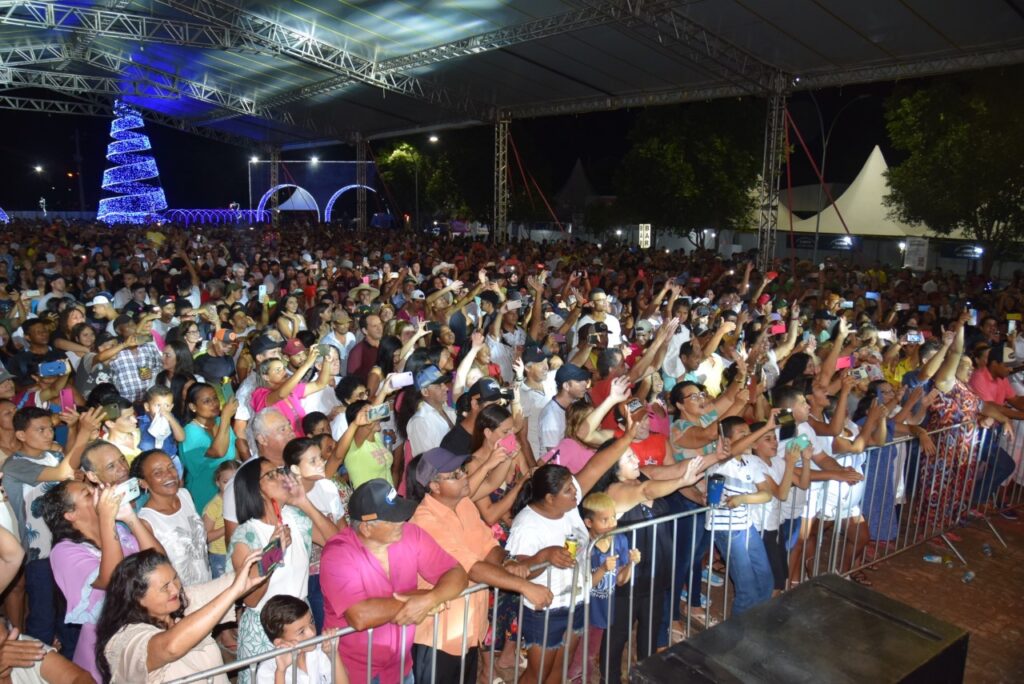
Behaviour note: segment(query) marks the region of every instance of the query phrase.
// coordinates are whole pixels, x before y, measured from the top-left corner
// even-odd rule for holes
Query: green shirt
[[[347,453],[344,464],[349,476],[352,488],[358,488],[362,483],[374,479],[384,479],[393,485],[391,468],[393,461],[393,455],[383,444],[381,433],[377,432],[372,438],[365,441],[358,447],[352,446]]]

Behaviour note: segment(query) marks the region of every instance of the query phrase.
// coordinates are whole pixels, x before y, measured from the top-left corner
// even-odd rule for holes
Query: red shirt
[[[1007,378],[995,379],[987,367],[980,367],[971,374],[969,385],[983,401],[1001,406],[1016,395]]]
[[[610,394],[612,377],[594,381],[589,391],[592,403],[594,407],[599,406]],[[618,412],[618,406],[614,406],[606,415],[601,423],[601,428],[614,431],[618,428],[617,420]]]
[[[405,523],[402,529],[402,538],[388,547],[389,575],[385,574],[379,562],[366,548],[351,527],[342,530],[328,541],[322,552],[320,578],[323,595],[326,628],[346,628],[348,624],[344,614],[352,606],[370,598],[390,598],[395,593],[412,592],[418,588],[417,575],[421,576],[432,585],[436,585],[444,573],[456,566],[456,561],[437,544],[428,534],[415,524]],[[379,677],[381,682],[399,682],[412,670],[412,649],[416,625],[405,626],[404,672],[399,673],[402,628],[394,624],[387,624],[373,629],[373,651],[372,674]],[[367,682],[367,660],[368,638],[366,632],[358,632],[339,639],[339,653],[352,682]]]

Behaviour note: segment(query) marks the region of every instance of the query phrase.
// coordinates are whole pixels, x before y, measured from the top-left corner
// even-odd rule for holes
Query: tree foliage
[[[1024,117],[1020,116],[1024,99],[1020,86],[1024,70],[1018,67],[935,82],[912,92],[894,95],[887,104],[887,130],[893,146],[907,158],[887,171],[891,191],[884,200],[896,217],[905,222],[922,222],[936,233],[946,235],[959,230],[985,244],[987,256],[1002,253],[1024,237]]]
[[[721,229],[750,229],[756,202],[751,191],[757,181],[762,161],[764,103],[753,99],[734,99],[703,104],[653,108],[641,114],[630,136],[632,145],[616,175],[616,187],[623,214],[634,221],[651,222],[662,228],[685,233],[706,228]]]

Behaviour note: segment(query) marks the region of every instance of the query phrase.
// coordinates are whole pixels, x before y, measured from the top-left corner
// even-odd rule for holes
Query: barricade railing
[[[583,631],[575,654],[563,648],[558,662],[562,681],[591,681],[591,672],[597,667],[603,682],[619,681],[623,662],[627,673],[633,662],[688,637],[775,593],[763,584],[765,567],[754,568],[754,558],[765,559],[771,544],[789,566],[785,589],[820,574],[835,573],[864,581],[863,569],[932,540],[946,545],[963,565],[968,562],[949,535],[956,528],[975,519],[1006,545],[988,517],[1024,502],[1024,466],[1012,460],[1024,447],[1024,429],[1010,439],[999,430],[963,423],[929,433],[924,445],[917,437],[898,437],[858,454],[836,454],[835,461],[863,477],[857,481],[840,481],[819,473],[805,491],[798,486],[802,466],[796,466],[790,496],[775,507],[777,519],[768,519],[754,503],[739,511],[703,505],[675,493],[670,496],[673,513],[616,527],[581,544],[569,591],[568,624],[571,630],[577,611],[583,610]],[[483,666],[478,659],[486,654],[487,682],[494,682],[499,654],[499,606],[517,615],[520,627],[514,638],[514,664],[507,670],[512,682],[520,681],[525,601],[520,594],[483,584],[469,586],[448,608],[434,615],[431,672],[435,672],[441,618],[452,611],[463,610],[459,681],[470,684],[467,657],[475,648],[473,671]],[[254,677],[259,663],[328,643],[333,654],[342,639],[357,632],[349,627],[339,633],[328,634],[176,680],[173,684],[213,681],[214,676],[246,670]],[[628,538],[628,549],[640,549],[641,559],[622,586],[607,587],[606,576],[595,589],[591,565],[595,549],[609,543],[609,553],[615,553],[615,537]],[[490,592],[490,643],[468,644],[471,595]],[[373,682],[373,628],[367,632],[367,684]],[[408,631],[402,629],[399,669],[404,673]],[[550,649],[542,645],[537,682],[542,680]],[[532,568],[549,587],[551,575],[546,562]],[[544,609],[543,645],[548,641],[551,607]],[[298,681],[294,667],[286,681]],[[611,582],[617,585],[618,563]]]

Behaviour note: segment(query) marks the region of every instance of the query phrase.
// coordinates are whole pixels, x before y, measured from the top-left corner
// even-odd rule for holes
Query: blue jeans
[[[975,484],[971,499],[972,506],[978,506],[988,502],[1001,484],[1011,476],[1015,468],[1015,464],[1011,456],[999,444],[1002,428],[980,429],[981,435],[979,442],[979,468],[975,477]]]
[[[217,579],[226,573],[226,554],[211,554],[209,556],[209,561],[211,569],[212,579]]]
[[[308,579],[308,592],[307,601],[310,607],[318,633],[322,632],[324,619],[324,601],[319,577],[319,573],[315,574],[311,574]]]
[[[655,636],[658,647],[668,646],[669,622],[684,619],[680,606],[679,596],[682,590],[688,590],[689,606],[700,607],[702,558],[710,548],[710,534],[705,528],[705,513],[680,518],[677,522],[675,576],[672,580],[670,591],[664,594],[660,623]],[[702,506],[674,492],[666,498],[672,513],[696,510]],[[671,558],[657,561],[671,563]]]
[[[758,604],[771,598],[773,583],[773,575],[762,540],[754,526],[747,528],[733,531],[723,530],[714,532],[714,542],[723,559],[727,559],[728,573],[734,588],[734,600],[732,606],[732,615],[738,615]]]
[[[28,561],[25,572],[26,591],[29,609],[25,626],[25,633],[47,645],[51,645],[55,637],[59,638],[61,645],[61,654],[72,660],[77,643],[80,626],[66,624],[62,615],[58,616],[58,597],[63,605],[63,596],[59,598],[49,559]]]

